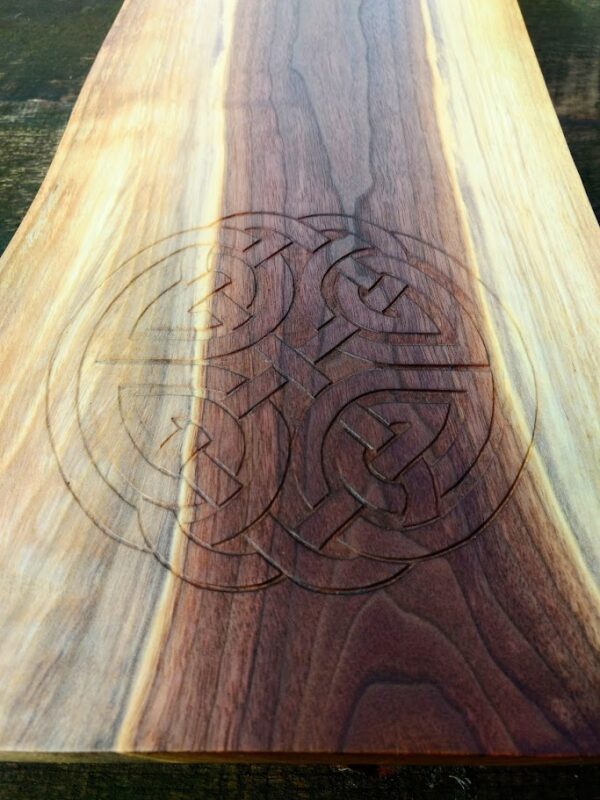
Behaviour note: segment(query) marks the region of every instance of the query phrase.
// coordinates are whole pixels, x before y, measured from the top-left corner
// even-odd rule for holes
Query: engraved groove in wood
[[[471,298],[423,257],[411,255],[411,239],[361,220],[326,214],[297,220],[279,214],[250,213],[231,216],[206,227],[177,234],[177,248],[167,238],[135,255],[97,287],[65,330],[54,353],[48,377],[47,418],[53,447],[67,486],[93,522],[115,540],[151,554],[183,580],[202,588],[231,591],[261,589],[287,578],[308,589],[329,594],[369,591],[394,582],[417,563],[467,543],[487,525],[511,494],[529,453],[535,428],[536,388],[530,360],[518,329],[491,292],[473,278],[473,285],[510,331],[511,363],[494,360],[485,343],[485,327],[474,288]],[[523,400],[522,419],[509,412],[507,392],[517,388]],[[176,308],[178,327],[163,325]],[[111,456],[118,441],[118,461]]]

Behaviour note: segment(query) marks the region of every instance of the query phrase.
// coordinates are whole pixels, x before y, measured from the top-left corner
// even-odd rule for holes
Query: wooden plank
[[[128,0],[96,61],[43,188],[2,262],[2,368],[8,389],[2,401],[2,666],[0,750],[182,752],[203,756],[329,757],[359,759],[572,757],[598,753],[597,575],[593,337],[598,285],[593,269],[598,231],[555,119],[516,5],[462,2],[458,16],[442,3],[290,5],[284,3],[217,6]]]
[[[506,767],[432,766],[404,766],[394,770],[369,766],[358,769],[331,765],[229,764],[167,763],[137,758],[86,759],[38,762],[27,760],[2,763],[2,800],[28,800],[43,793],[44,800],[78,800],[92,798],[123,800],[154,800],[159,797],[174,800],[182,796],[202,797],[207,799],[248,800],[258,797],[267,797],[271,800],[287,800],[290,796],[302,800],[312,797],[322,800],[394,800],[414,797],[448,800],[501,800],[509,796],[535,797],[542,795],[549,800],[578,800],[583,796],[594,796],[600,772],[598,765]]]

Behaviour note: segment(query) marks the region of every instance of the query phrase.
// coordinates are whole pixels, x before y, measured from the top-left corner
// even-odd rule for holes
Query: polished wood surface
[[[179,4],[128,0],[98,56],[41,192],[5,255],[0,273],[3,395],[0,408],[2,599],[0,749],[7,751],[130,751],[225,756],[386,758],[571,757],[598,753],[598,495],[596,399],[597,227],[560,132],[516,5],[504,2],[446,4],[438,2]]]

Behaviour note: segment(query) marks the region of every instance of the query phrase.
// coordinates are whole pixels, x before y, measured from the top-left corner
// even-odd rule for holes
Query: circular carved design
[[[311,590],[336,593],[366,591],[389,584],[421,560],[439,556],[469,541],[490,522],[512,493],[530,449],[535,426],[536,392],[530,361],[517,328],[492,292],[450,256],[420,241],[354,218],[324,214],[299,220],[275,214],[239,214],[206,227],[179,233],[145,249],[116,269],[82,304],[56,346],[48,377],[47,412],[51,440],[67,487],[95,525],[115,540],[149,553],[182,579],[202,588],[235,591],[259,589],[288,578]]]

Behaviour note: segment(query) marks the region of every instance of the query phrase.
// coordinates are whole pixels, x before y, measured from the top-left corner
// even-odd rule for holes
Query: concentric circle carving
[[[64,481],[83,510],[100,530],[119,542],[149,553],[183,580],[209,590],[250,591],[288,579],[315,591],[340,593],[368,591],[391,583],[419,561],[441,556],[481,533],[510,497],[531,448],[535,425],[536,397],[534,374],[519,330],[491,291],[447,254],[416,239],[353,218],[331,215],[295,219],[275,214],[239,214],[206,227],[179,233],[141,251],[109,275],[84,301],[58,342],[48,374],[47,412],[51,440]]]

